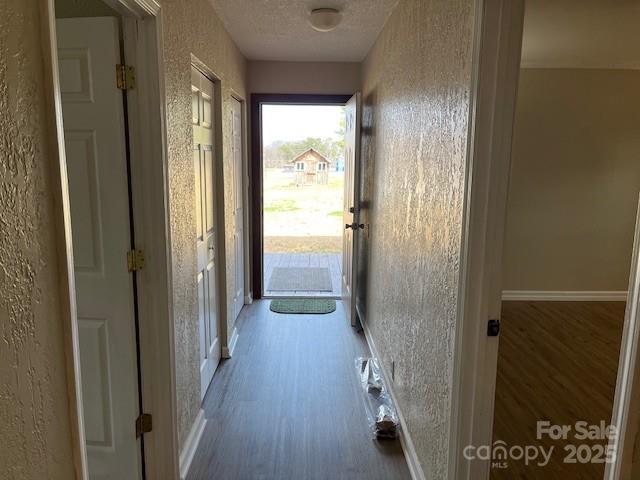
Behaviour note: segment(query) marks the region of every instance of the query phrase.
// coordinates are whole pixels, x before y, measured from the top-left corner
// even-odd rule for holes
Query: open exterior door
[[[343,238],[342,287],[342,297],[347,317],[352,326],[356,325],[356,262],[359,239],[358,233],[364,226],[360,224],[359,199],[360,164],[361,93],[355,93],[346,104],[345,135],[345,162],[343,219],[345,226]]]

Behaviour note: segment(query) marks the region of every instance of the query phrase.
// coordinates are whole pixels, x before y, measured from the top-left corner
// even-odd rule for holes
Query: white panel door
[[[231,113],[233,156],[234,208],[234,262],[235,266],[234,279],[235,284],[233,301],[234,315],[234,320],[237,318],[244,304],[244,224],[244,212],[243,205],[244,193],[243,170],[242,113],[242,103],[233,97],[231,100],[232,108]]]
[[[118,24],[115,18],[104,17],[57,20],[58,51],[73,239],[85,431],[87,445],[89,474],[92,479],[137,479],[140,475],[140,446],[136,437],[135,422],[138,415],[137,369],[132,275],[127,271],[126,252],[130,249],[129,203],[125,140],[123,97],[115,82],[115,65],[120,63]]]
[[[345,163],[344,186],[344,200],[343,217],[345,228],[343,239],[342,286],[342,297],[347,317],[352,326],[356,324],[356,254],[358,245],[360,228],[359,209],[359,199],[358,188],[360,179],[359,170],[361,107],[361,94],[357,93],[346,103],[345,114]]]
[[[193,158],[195,177],[195,193],[197,269],[196,280],[198,296],[198,311],[200,354],[201,400],[204,397],[221,358],[221,345],[218,320],[219,313],[216,285],[216,218],[215,213],[216,197],[214,172],[215,170],[213,98],[214,87],[212,82],[192,65],[191,70],[192,96]]]

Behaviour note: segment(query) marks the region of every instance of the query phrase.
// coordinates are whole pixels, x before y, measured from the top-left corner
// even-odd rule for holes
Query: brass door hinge
[[[131,66],[120,64],[116,65],[116,80],[117,88],[121,90],[127,90],[134,89],[136,84],[135,69]]]
[[[144,433],[148,433],[152,431],[152,414],[141,414],[136,420],[136,436],[137,438],[144,434]]]
[[[127,253],[127,266],[129,272],[134,272],[140,270],[144,267],[145,261],[144,254],[142,250],[129,250]]]

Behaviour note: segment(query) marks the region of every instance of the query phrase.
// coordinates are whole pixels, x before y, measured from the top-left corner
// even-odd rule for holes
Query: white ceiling
[[[323,61],[358,62],[364,59],[398,0],[210,0],[227,30],[244,55],[251,60],[306,61]],[[309,10],[324,7],[338,8],[343,14],[342,22],[334,31],[323,33],[313,30],[307,21]]]
[[[522,58],[522,66],[549,67],[616,68],[640,68],[640,0],[527,0],[525,18]]]

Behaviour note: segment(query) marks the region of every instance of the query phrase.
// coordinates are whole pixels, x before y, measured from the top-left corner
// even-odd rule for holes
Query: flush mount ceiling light
[[[319,8],[313,10],[310,12],[309,21],[310,25],[317,31],[322,32],[328,32],[333,30],[338,26],[342,19],[342,14],[337,9],[331,8]]]

